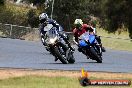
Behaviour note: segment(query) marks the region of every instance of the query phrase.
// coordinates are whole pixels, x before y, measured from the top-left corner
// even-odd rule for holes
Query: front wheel
[[[93,59],[94,57],[97,62],[98,63],[102,63],[102,57],[97,54],[93,47],[91,47],[90,50],[93,56]]]
[[[54,55],[55,53],[56,57],[58,57],[58,58],[63,64],[67,64],[66,58],[61,55],[58,49],[58,47],[54,47]]]

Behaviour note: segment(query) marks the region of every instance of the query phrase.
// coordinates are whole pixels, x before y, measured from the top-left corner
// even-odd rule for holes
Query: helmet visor
[[[80,28],[81,26],[81,24],[75,24],[76,29],[77,28]]]
[[[47,19],[42,19],[41,18],[40,23],[44,23],[46,20]]]

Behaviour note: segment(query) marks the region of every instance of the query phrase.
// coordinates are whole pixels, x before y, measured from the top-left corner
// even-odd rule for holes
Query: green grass
[[[113,39],[107,38],[102,38],[101,37],[102,41],[104,47],[116,50],[121,50],[132,51],[132,42],[129,40]]]
[[[112,37],[114,38],[110,38],[101,37],[102,41],[104,47],[117,50],[123,50],[132,51],[132,41],[128,40],[118,39],[113,39],[116,38],[120,38],[129,39],[129,36],[127,35],[129,35],[127,31],[125,31],[120,34],[116,31],[115,33],[108,33],[104,30],[100,29],[97,30],[98,32],[97,31],[98,35],[102,36],[106,36],[107,37],[107,36]]]
[[[22,77],[18,77],[6,79],[0,80],[0,88],[83,88],[79,83],[78,78],[74,78],[62,77],[52,77],[36,76],[26,76]],[[114,86],[91,86],[87,88],[131,88],[132,86],[128,87],[130,86],[121,87],[121,86],[112,87]],[[96,78],[91,78],[94,79]]]
[[[101,36],[110,36],[115,38],[119,38],[117,37],[121,38],[125,38],[129,39],[129,33],[126,31],[122,31],[119,35],[119,31],[117,31],[114,33],[109,33],[103,29],[101,28],[97,28],[97,34]],[[123,29],[122,28],[122,30],[123,30]]]
[[[77,79],[73,78],[57,77],[52,77],[54,78],[49,77],[33,76],[24,76],[26,77],[21,77],[13,78],[2,80],[0,82],[0,88],[73,88],[73,86],[74,84],[74,87],[79,88],[81,87],[79,84]]]

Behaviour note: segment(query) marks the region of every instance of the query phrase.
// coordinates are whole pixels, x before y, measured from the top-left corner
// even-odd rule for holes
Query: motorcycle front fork
[[[97,54],[102,56],[102,50],[100,45],[95,45],[95,49],[97,53]]]

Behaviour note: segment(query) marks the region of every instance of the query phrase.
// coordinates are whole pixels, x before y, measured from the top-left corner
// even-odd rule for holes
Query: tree
[[[4,0],[0,0],[0,5],[4,5]]]
[[[64,29],[68,30],[69,28],[69,30],[72,28],[70,28],[73,24],[75,19],[78,18],[82,18],[83,20],[84,16],[84,13],[86,16],[87,12],[86,9],[83,7],[86,6],[82,4],[88,0],[55,0],[54,7],[53,17],[55,20],[56,18],[58,22],[62,25],[63,25]],[[46,11],[50,16],[51,12],[51,5],[52,1],[49,5],[49,7],[50,8],[46,9]]]
[[[119,27],[126,26],[124,27],[128,28],[130,38],[132,38],[132,13],[131,8],[132,4],[132,0],[55,0],[54,7],[53,18],[58,21],[62,26],[63,24],[64,29],[72,29],[69,27],[72,27],[75,19],[78,18],[80,18],[84,20],[84,22],[87,22],[88,17],[92,15],[92,16],[100,18],[100,24],[102,24],[101,26],[105,27],[108,32],[115,32]],[[44,4],[46,0],[24,0],[27,1],[30,3],[34,3],[34,5],[37,5],[40,9],[41,7],[42,12],[47,12],[49,16],[50,16],[52,8],[52,1],[54,0],[48,0],[49,2],[49,8],[48,8],[45,10],[44,6],[46,5]]]
[[[25,1],[29,3],[33,3],[34,5],[39,4],[39,5],[43,4],[46,0],[22,0]]]
[[[93,0],[55,0],[54,7],[53,18],[57,20],[64,28],[64,29],[68,30],[68,29],[70,30],[73,25],[74,21],[76,18],[80,18],[84,20],[85,24],[88,20],[86,19],[91,15],[97,16],[101,16],[101,12],[102,13],[100,8],[102,4],[102,2],[105,0],[95,0],[97,1]],[[27,0],[31,3],[35,3],[35,2],[40,5],[37,5],[44,10],[41,11],[43,12],[47,12],[50,17],[51,13],[52,7],[52,1],[54,0],[49,0],[49,8],[45,10],[45,8],[40,6],[44,6],[44,2],[47,0],[37,0],[37,3],[36,0]]]
[[[27,18],[28,21],[28,23],[33,29],[33,27],[37,27],[39,23],[39,20],[37,16],[36,17],[36,12],[32,9],[28,11],[30,12],[27,13],[28,20]]]
[[[127,28],[128,28],[129,33],[129,37],[132,38],[132,23],[131,25],[132,21],[132,13],[131,8],[132,4],[132,0],[121,0],[123,1],[115,0],[108,0],[108,2],[106,4],[106,15],[107,21],[108,23],[107,28],[109,32],[115,32],[118,28],[123,26],[123,25]]]

